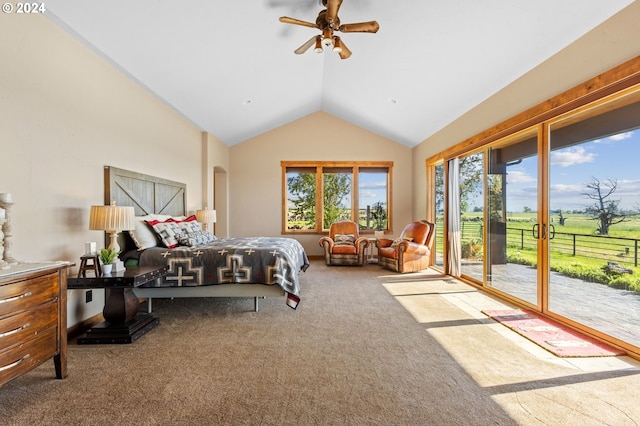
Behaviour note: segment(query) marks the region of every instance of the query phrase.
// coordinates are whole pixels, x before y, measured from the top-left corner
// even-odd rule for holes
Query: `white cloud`
[[[578,194],[584,191],[585,189],[583,185],[573,184],[564,184],[554,184],[550,186],[551,193],[556,194]]]
[[[592,141],[595,143],[612,143],[620,141],[631,138],[634,136],[634,131],[628,131],[630,132],[625,132],[613,135],[603,139],[599,139]]]
[[[611,136],[605,139],[608,139],[606,140],[619,141],[624,140],[633,137],[633,132],[624,132],[626,133],[622,133]]]
[[[509,184],[520,183],[535,182],[536,180],[535,178],[529,175],[525,171],[519,170],[510,170],[507,174],[507,181]]]
[[[551,152],[551,166],[556,166],[567,167],[573,165],[594,162],[596,155],[592,153],[587,153],[583,147],[576,147]]]
[[[361,188],[359,189],[386,189],[387,184],[383,181],[384,182],[374,182],[360,183],[359,187]]]

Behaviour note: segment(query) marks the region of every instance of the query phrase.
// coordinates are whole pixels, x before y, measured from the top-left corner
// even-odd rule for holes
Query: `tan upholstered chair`
[[[325,261],[327,265],[363,265],[365,262],[365,249],[368,242],[366,238],[359,235],[359,225],[353,221],[346,221],[335,222],[331,224],[328,236],[322,237],[319,241],[320,246],[324,248],[325,256]]]
[[[423,220],[418,222],[413,222],[407,225],[398,239],[394,240],[383,238],[376,239],[376,245],[378,249],[378,263],[382,266],[391,270],[402,273],[413,272],[423,270],[430,266],[431,250],[434,242],[435,234],[435,229],[434,224]]]

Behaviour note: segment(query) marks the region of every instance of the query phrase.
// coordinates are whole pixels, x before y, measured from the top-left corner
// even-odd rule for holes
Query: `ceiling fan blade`
[[[330,25],[337,21],[337,16],[341,5],[343,0],[328,0],[327,3],[327,13],[326,17],[327,21]]]
[[[350,32],[361,32],[376,33],[379,29],[379,24],[375,21],[367,21],[369,22],[353,23],[340,25],[338,31],[347,33]]]
[[[341,51],[339,52],[338,53],[341,59],[345,59],[349,58],[352,54],[352,52],[348,49],[344,43],[345,42],[341,42]]]
[[[315,42],[315,41],[318,36],[314,36],[293,52],[296,54],[302,54],[306,52]]]
[[[303,26],[314,28],[318,28],[317,24],[297,19],[284,16],[279,18],[279,21],[285,23]]]

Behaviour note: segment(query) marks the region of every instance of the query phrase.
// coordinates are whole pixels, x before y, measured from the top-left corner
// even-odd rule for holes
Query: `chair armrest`
[[[358,237],[355,242],[356,250],[357,253],[360,253],[364,251],[368,244],[368,239],[365,237]]]
[[[407,253],[423,255],[427,255],[430,251],[428,247],[424,245],[413,242],[408,241],[404,241],[400,242],[398,246],[398,250]]]
[[[330,252],[334,245],[334,241],[329,237],[327,236],[323,236],[325,237],[321,237],[319,241],[319,245],[324,248]]]
[[[389,239],[385,238],[380,238],[376,239],[376,247],[379,248],[386,247],[390,247],[392,244],[394,240]]]

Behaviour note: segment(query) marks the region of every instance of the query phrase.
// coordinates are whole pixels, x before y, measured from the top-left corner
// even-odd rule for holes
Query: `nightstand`
[[[80,289],[101,288],[109,290],[109,294],[103,310],[103,315],[106,321],[93,327],[77,339],[77,344],[95,344],[132,343],[159,324],[159,320],[150,314],[138,313],[139,301],[132,289],[166,275],[168,266],[142,266],[140,267],[129,267],[122,271],[90,277],[67,278],[67,289]]]

